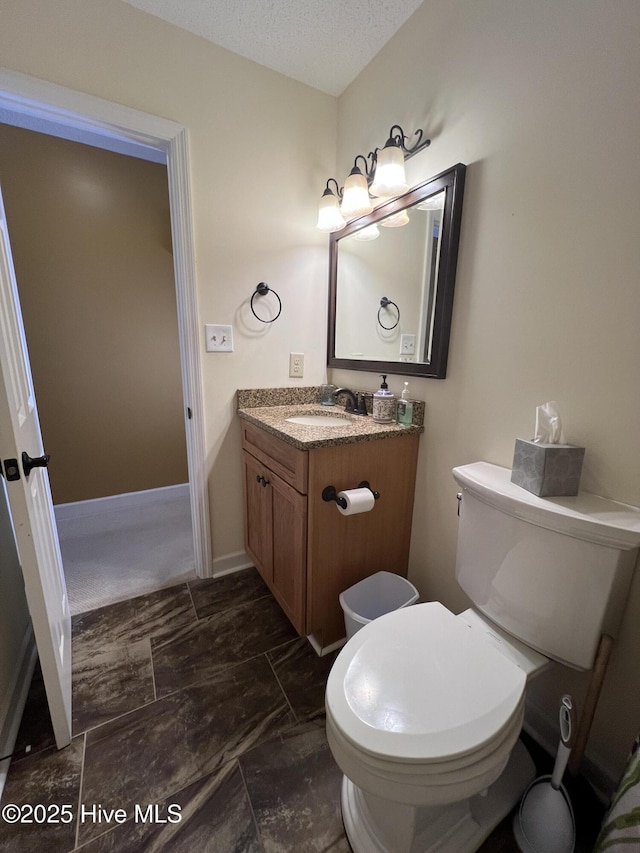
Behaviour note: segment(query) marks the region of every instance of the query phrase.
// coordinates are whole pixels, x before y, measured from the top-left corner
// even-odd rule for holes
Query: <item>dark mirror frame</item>
[[[448,170],[416,186],[403,195],[389,201],[376,208],[372,213],[349,222],[346,227],[330,235],[328,339],[328,366],[332,367],[389,374],[412,375],[442,379],[446,378],[446,373],[461,222],[466,166],[459,163]],[[443,189],[447,189],[441,228],[441,242],[435,302],[433,308],[434,314],[432,348],[432,358],[430,362],[411,362],[364,360],[335,357],[335,348],[338,254],[339,242],[343,238],[384,218],[414,205]]]

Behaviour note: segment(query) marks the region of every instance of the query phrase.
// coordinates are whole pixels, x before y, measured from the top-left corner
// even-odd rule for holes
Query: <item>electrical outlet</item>
[[[290,353],[289,366],[289,376],[295,378],[302,378],[304,374],[304,353]]]
[[[233,330],[231,325],[217,325],[205,324],[206,346],[207,352],[233,352]]]

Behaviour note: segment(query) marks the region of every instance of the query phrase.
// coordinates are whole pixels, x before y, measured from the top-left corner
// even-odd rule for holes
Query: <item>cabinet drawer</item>
[[[308,452],[296,448],[286,442],[250,423],[242,421],[242,447],[298,491],[303,494],[307,494],[308,470]]]

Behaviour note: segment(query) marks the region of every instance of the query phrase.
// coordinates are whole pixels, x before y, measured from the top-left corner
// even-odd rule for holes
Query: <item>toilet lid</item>
[[[376,755],[419,762],[444,762],[475,752],[494,738],[520,710],[526,679],[524,672],[490,644],[478,638],[465,623],[436,601],[398,610],[374,620],[354,635],[336,659],[327,683],[327,711],[345,736],[361,749]]]

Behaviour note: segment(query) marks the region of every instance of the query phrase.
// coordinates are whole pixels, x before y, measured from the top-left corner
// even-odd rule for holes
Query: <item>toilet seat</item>
[[[369,623],[352,638],[339,654],[328,679],[326,697],[328,718],[344,740],[372,759],[385,759],[393,764],[421,764],[421,773],[445,774],[463,771],[500,750],[501,742],[513,744],[513,729],[521,725],[526,678],[522,670],[489,643],[478,639],[464,622],[458,619],[439,602],[429,602],[392,612]]]
[[[407,804],[436,806],[458,801],[472,796],[489,787],[501,774],[519,737],[524,715],[524,703],[500,745],[477,761],[463,767],[457,767],[449,771],[444,764],[434,765],[400,762],[370,756],[346,740],[327,713],[327,737],[332,752],[344,774],[362,789],[389,799]]]

